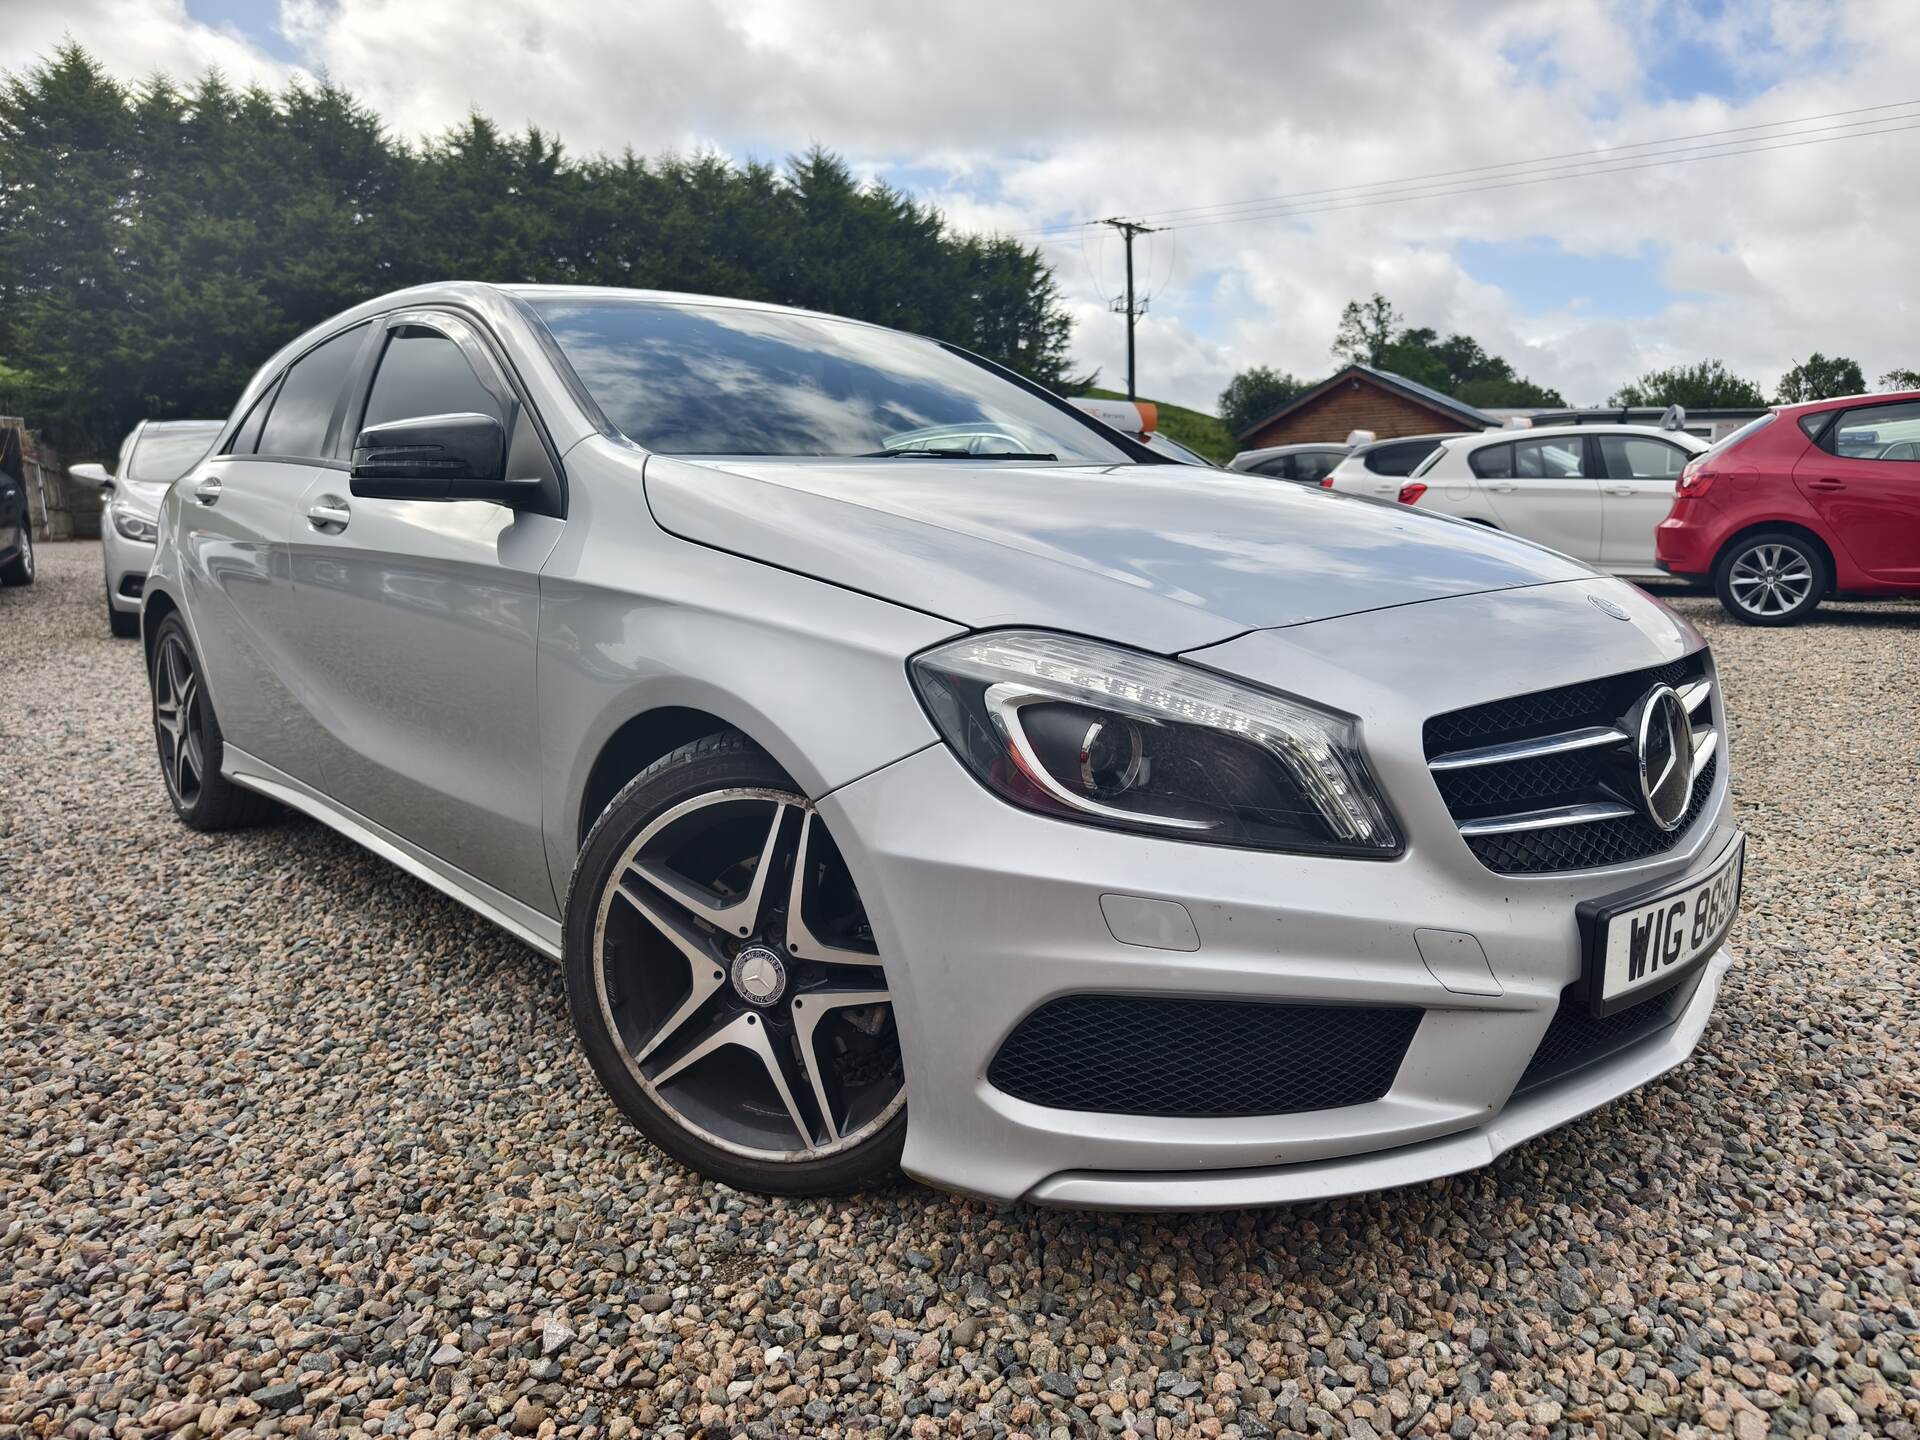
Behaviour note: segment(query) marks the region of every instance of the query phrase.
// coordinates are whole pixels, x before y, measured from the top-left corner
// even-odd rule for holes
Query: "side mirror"
[[[409,500],[483,500],[519,509],[537,502],[544,488],[538,479],[509,480],[505,475],[505,430],[496,418],[475,413],[458,413],[399,420],[361,430],[353,449],[349,490],[356,497]]]
[[[71,479],[85,483],[97,484],[105,490],[112,491],[115,487],[115,480],[102,464],[90,462],[68,467],[68,474]]]

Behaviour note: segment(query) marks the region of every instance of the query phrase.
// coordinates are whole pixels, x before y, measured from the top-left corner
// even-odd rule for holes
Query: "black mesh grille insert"
[[[1381,1098],[1389,1089],[1423,1013],[1411,1008],[1321,1006],[1239,1001],[1084,995],[1051,1000],[1025,1019],[1005,1041],[989,1068],[988,1079],[1000,1090],[1033,1103],[1060,1109],[1192,1118],[1280,1114],[1365,1103]]]
[[[1514,1093],[1521,1093],[1572,1073],[1653,1035],[1675,1021],[1697,982],[1696,978],[1604,1018],[1594,1018],[1584,1001],[1567,992]]]
[[[1695,780],[1687,813],[1675,831],[1662,831],[1641,813],[1629,750],[1616,744],[1509,762],[1433,772],[1436,786],[1456,822],[1584,803],[1620,802],[1635,808],[1633,816],[1573,826],[1470,837],[1466,842],[1483,864],[1500,873],[1539,873],[1619,865],[1663,853],[1679,843],[1705,806],[1717,773],[1717,758]],[[1706,675],[1705,651],[1670,664],[1497,701],[1433,717],[1424,724],[1426,758],[1585,728],[1618,725],[1644,694],[1657,683],[1679,687]],[[1695,716],[1705,722],[1712,709]]]

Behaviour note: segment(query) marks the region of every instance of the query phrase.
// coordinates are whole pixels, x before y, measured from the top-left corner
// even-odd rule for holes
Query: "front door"
[[[560,534],[560,519],[480,501],[403,501],[354,497],[345,472],[315,476],[300,498],[290,535],[302,684],[327,735],[327,789],[337,802],[490,886],[547,914],[558,912],[542,841],[535,671],[540,569]],[[509,429],[510,461],[520,475],[551,472],[551,459],[477,332],[455,316],[407,311],[386,320],[364,406],[343,428],[343,453],[359,429],[393,420],[452,413],[492,413]]]
[[[1819,444],[1808,449],[1795,468],[1794,482],[1856,565],[1875,579],[1901,585],[1920,585],[1920,402],[1905,401],[1848,408],[1829,425]]]
[[[1487,498],[1499,528],[1538,542],[1592,566],[1600,563],[1602,520],[1600,484],[1589,464],[1586,436],[1554,436],[1514,441],[1504,465],[1485,463],[1476,466],[1476,485]],[[1506,475],[1482,472],[1506,467]]]
[[[1676,482],[1692,454],[1671,441],[1657,436],[1612,434],[1595,437],[1603,464],[1601,566],[1612,571],[1640,574],[1660,574],[1655,558],[1655,529],[1671,510]]]

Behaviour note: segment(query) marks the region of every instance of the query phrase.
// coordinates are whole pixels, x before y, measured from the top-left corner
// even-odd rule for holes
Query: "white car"
[[[1664,577],[1655,559],[1655,530],[1671,509],[1676,481],[1687,462],[1710,447],[1706,442],[1679,430],[1589,425],[1489,431],[1444,439],[1405,479],[1343,468],[1330,477],[1332,490],[1403,503],[1503,530],[1537,542],[1601,570],[1628,577]]]
[[[171,482],[203,458],[223,426],[219,420],[142,421],[124,438],[113,473],[96,464],[73,465],[69,473],[76,479],[99,484],[108,494],[101,527],[107,616],[112,634],[123,639],[139,635],[141,600],[154,553],[161,500]]]
[[[1300,443],[1239,452],[1228,463],[1228,469],[1309,484],[1318,484],[1342,462],[1354,447],[1344,443]]]

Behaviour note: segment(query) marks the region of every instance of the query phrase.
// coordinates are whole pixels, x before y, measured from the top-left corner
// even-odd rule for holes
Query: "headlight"
[[[1364,763],[1353,718],[1164,659],[1065,635],[1013,631],[969,637],[925,652],[910,663],[922,700],[944,737],[974,774],[1003,797],[1028,808],[1072,819],[1189,840],[1256,848],[1377,857],[1398,853],[1400,839]]]
[[[111,509],[111,516],[115,529],[126,539],[147,543],[155,543],[158,533],[156,520],[124,510],[116,506]]]

